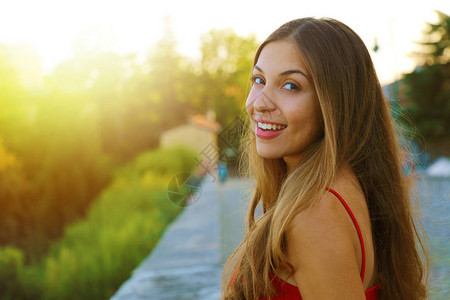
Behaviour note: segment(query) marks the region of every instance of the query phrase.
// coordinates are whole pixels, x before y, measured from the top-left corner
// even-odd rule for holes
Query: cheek
[[[320,130],[321,126],[321,122],[320,111],[314,106],[308,104],[310,103],[306,103],[302,105],[298,105],[290,107],[285,110],[285,115],[288,116],[288,121],[298,129],[303,129],[299,132],[306,130],[312,133],[310,134],[315,134],[315,132]]]

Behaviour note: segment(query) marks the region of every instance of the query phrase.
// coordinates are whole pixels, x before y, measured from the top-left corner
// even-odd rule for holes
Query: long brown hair
[[[247,214],[247,229],[244,239],[225,265],[222,290],[222,299],[257,299],[262,296],[274,295],[270,274],[283,269],[293,270],[286,257],[286,231],[293,217],[300,211],[316,203],[331,184],[339,167],[345,163],[353,169],[363,190],[370,214],[375,249],[376,272],[381,291],[381,299],[422,299],[426,297],[426,272],[417,247],[417,241],[425,254],[427,249],[417,231],[410,196],[410,183],[402,171],[402,154],[395,125],[390,113],[389,104],[385,99],[368,51],[360,37],[346,25],[333,19],[302,18],[284,24],[267,38],[260,46],[255,56],[255,65],[264,46],[273,41],[290,40],[295,42],[311,74],[320,106],[323,125],[323,137],[310,147],[292,172],[288,173],[283,158],[269,159],[260,157],[256,151],[255,138],[249,125],[242,146],[248,174],[252,179],[253,189]],[[262,203],[263,214],[255,220],[255,210]]]

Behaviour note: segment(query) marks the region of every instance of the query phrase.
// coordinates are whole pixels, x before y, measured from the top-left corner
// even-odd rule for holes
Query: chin
[[[280,154],[273,151],[270,150],[272,149],[262,149],[259,147],[257,147],[257,152],[260,157],[268,159],[275,159],[283,157]]]

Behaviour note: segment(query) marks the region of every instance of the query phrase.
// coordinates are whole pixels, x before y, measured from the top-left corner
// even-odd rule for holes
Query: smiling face
[[[260,156],[268,159],[283,158],[289,168],[294,166],[299,160],[304,150],[322,136],[320,109],[314,86],[305,64],[294,42],[287,40],[269,42],[262,50],[253,70],[252,80],[253,84],[246,103],[246,108],[251,121],[251,125],[255,133],[257,151]]]

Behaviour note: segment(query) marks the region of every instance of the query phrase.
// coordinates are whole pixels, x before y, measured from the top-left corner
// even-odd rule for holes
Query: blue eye
[[[299,88],[296,84],[290,83],[286,83],[283,87],[284,89],[292,91],[297,90],[299,90]]]
[[[265,84],[264,80],[261,77],[255,76],[254,75],[251,79],[251,80],[255,85],[255,83],[258,84]]]

